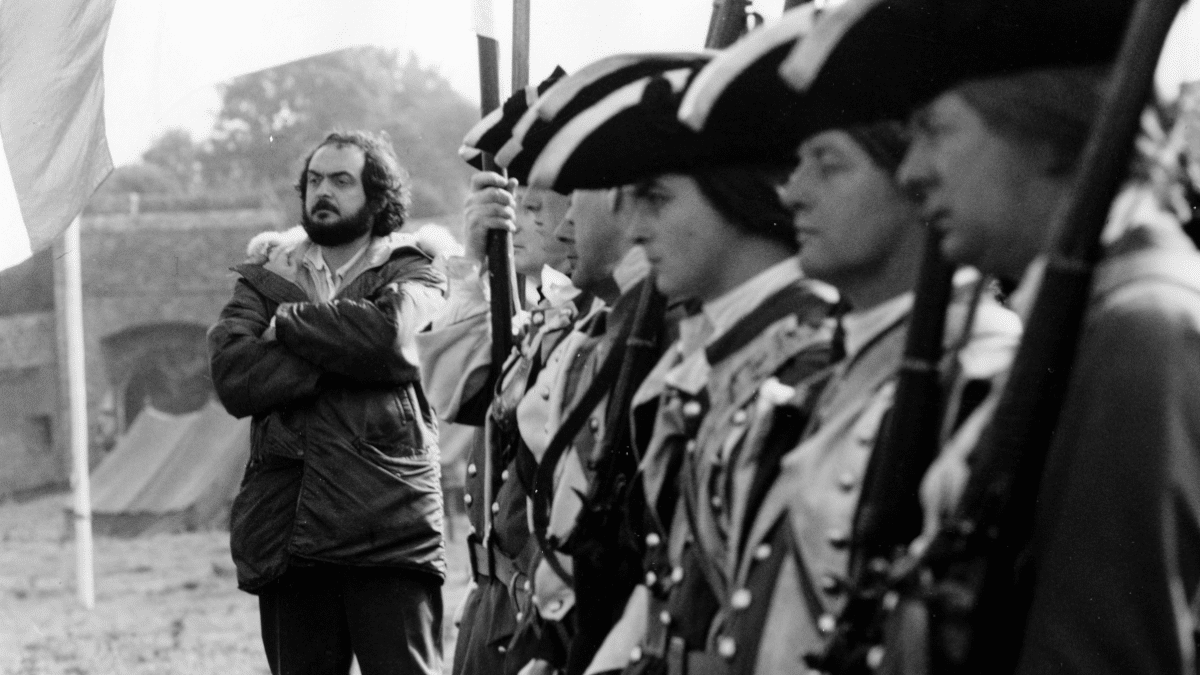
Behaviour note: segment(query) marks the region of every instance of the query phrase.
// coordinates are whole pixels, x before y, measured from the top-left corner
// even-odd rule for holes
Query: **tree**
[[[143,162],[162,168],[173,176],[177,184],[186,192],[190,192],[201,186],[201,148],[194,143],[190,133],[184,129],[170,129],[159,136],[142,156]]]
[[[298,176],[304,155],[329,131],[336,128],[361,128],[389,133],[400,159],[412,175],[414,199],[413,217],[440,215],[457,210],[463,198],[469,170],[455,154],[462,136],[475,119],[475,110],[435,69],[422,66],[414,55],[402,60],[396,51],[373,47],[359,47],[317,56],[239,77],[222,87],[223,103],[201,162],[205,185],[218,186],[267,185],[286,198]],[[294,204],[294,196],[283,200]]]
[[[139,163],[118,167],[113,170],[97,190],[96,195],[126,195],[130,193],[164,195],[177,195],[183,192],[175,176],[159,165],[146,163]]]

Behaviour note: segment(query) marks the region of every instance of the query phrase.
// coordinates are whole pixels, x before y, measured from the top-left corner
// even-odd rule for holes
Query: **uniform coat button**
[[[468,494],[465,494],[463,498],[464,502],[467,506],[471,505],[473,501],[473,498],[471,494],[467,493]]]
[[[838,478],[838,485],[841,490],[845,492],[848,492],[854,489],[857,485],[857,478],[852,472],[843,472]]]
[[[645,536],[645,541],[648,547],[657,547],[661,542],[661,537],[657,533],[651,532]]]
[[[467,467],[467,472],[468,476],[475,476],[477,473],[477,468],[474,463],[470,463]]]
[[[833,631],[836,627],[836,618],[830,614],[823,614],[818,618],[817,626],[821,633],[827,635]]]
[[[491,512],[494,514],[498,514],[500,510],[500,505],[497,503],[493,503],[491,506]]]
[[[523,584],[523,588],[525,592],[532,592],[532,584],[530,579],[526,579]]]
[[[831,574],[823,575],[821,584],[824,591],[829,594],[838,594],[842,589],[843,585],[840,579]]]
[[[502,471],[501,476],[500,476],[502,481],[506,481],[508,480],[510,475],[508,470],[506,469],[506,470]]]
[[[645,577],[645,581],[646,585],[651,587],[655,585],[658,579],[656,574],[652,571],[646,573]]]
[[[661,623],[664,625],[668,625],[672,622],[672,618],[668,610],[663,610],[660,614],[659,618]]]
[[[672,569],[671,575],[671,579],[674,583],[678,583],[682,581],[684,577],[684,572],[683,567],[677,566]]]
[[[731,422],[735,425],[740,425],[744,424],[747,420],[748,414],[743,410],[738,410],[733,414]]]
[[[838,529],[832,529],[827,532],[827,540],[831,547],[841,550],[847,547],[850,542],[846,531]]]
[[[690,453],[694,453],[697,447],[697,444],[695,440],[688,440],[685,445],[685,450]]]
[[[758,561],[763,561],[769,558],[772,552],[771,545],[763,543],[756,547],[753,554],[754,559]]]
[[[693,418],[699,416],[702,411],[702,405],[697,401],[687,401],[682,407],[682,413],[687,417]]]
[[[710,499],[710,503],[713,509],[719,511],[723,508],[723,499],[719,496],[715,495]]]
[[[717,650],[719,655],[727,660],[733,658],[736,653],[736,643],[733,637],[727,636],[721,636],[717,642]]]
[[[642,649],[639,647],[634,647],[630,654],[630,662],[636,662],[641,660],[643,655]]]
[[[752,595],[750,589],[742,588],[735,591],[731,597],[730,604],[733,609],[740,610],[749,607],[752,601]]]
[[[589,427],[592,432],[597,432],[600,427],[600,421],[594,417],[589,420]]]

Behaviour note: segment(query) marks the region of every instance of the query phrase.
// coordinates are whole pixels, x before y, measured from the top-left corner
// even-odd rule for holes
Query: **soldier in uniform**
[[[1109,232],[1107,256],[1095,273],[1092,298],[1072,376],[1043,475],[1035,518],[1029,612],[1017,664],[1017,673],[1190,673],[1196,671],[1197,586],[1200,581],[1200,326],[1200,257],[1173,217],[1164,211]],[[1042,70],[966,82],[937,98],[916,115],[916,140],[900,171],[903,179],[924,191],[926,213],[945,234],[946,255],[1022,282],[1016,296],[1027,296],[1042,267],[1034,261],[1046,242],[1052,215],[1069,190],[1098,102],[1104,71],[1085,68]],[[950,509],[969,470],[960,455],[934,467],[927,489],[932,515]]]
[[[529,595],[523,591],[537,549],[529,540],[525,511],[525,490],[515,473],[524,445],[516,415],[517,406],[525,397],[549,406],[547,399],[529,395],[541,371],[553,365],[554,347],[566,336],[579,312],[576,305],[579,293],[555,266],[568,270],[570,249],[552,235],[568,205],[567,196],[521,186],[522,174],[509,179],[487,171],[474,175],[466,213],[469,260],[453,262],[448,306],[428,331],[418,336],[424,376],[439,414],[446,421],[485,425],[468,459],[464,499],[471,527],[468,542],[473,582],[459,613],[459,632],[453,673],[515,673],[523,661],[509,656],[513,635]],[[489,311],[480,268],[485,231],[494,227],[514,231],[514,265],[518,273],[540,280],[528,294],[533,310],[520,314],[521,338],[504,367],[494,397],[482,389],[490,362]],[[496,152],[508,139],[518,118],[565,73],[558,69],[548,80],[515,95],[468,133],[459,154],[476,166],[481,152]],[[478,417],[486,403],[486,421]]]
[[[580,322],[561,347],[565,368],[556,387],[566,404],[558,414],[558,425],[546,425],[546,434],[528,444],[539,465],[535,489],[544,495],[535,505],[533,528],[544,549],[532,579],[533,602],[537,611],[527,617],[528,633],[542,636],[545,645],[535,662],[538,668],[560,668],[569,673],[581,673],[614,620],[632,583],[627,573],[587,557],[581,567],[575,565],[584,555],[577,548],[608,555],[590,538],[605,535],[594,531],[575,535],[575,525],[594,474],[598,453],[610,436],[624,430],[608,428],[609,421],[627,417],[611,399],[617,371],[625,359],[638,359],[625,344],[646,289],[645,279],[648,268],[643,250],[626,237],[628,203],[619,189],[580,189],[554,180],[541,158],[558,156],[557,148],[570,133],[561,115],[585,110],[584,101],[596,99],[599,92],[617,90],[639,74],[708,59],[702,55],[677,54],[614,55],[589,66],[563,82],[564,98],[544,100],[550,110],[532,109],[528,116],[545,115],[525,125],[513,143],[522,143],[522,152],[509,158],[503,152],[500,160],[514,166],[530,161],[532,186],[572,193],[570,210],[558,234],[577,248],[572,280],[581,287],[591,289],[605,304]],[[653,312],[640,318],[648,323],[646,350],[656,357],[664,320]],[[548,139],[539,155],[524,148],[526,135]],[[558,546],[573,539],[575,547]]]
[[[798,164],[780,193],[793,212],[801,266],[808,275],[836,286],[849,310],[841,318],[844,358],[823,375],[796,387],[774,380],[766,382],[755,408],[746,411],[749,430],[742,439],[730,438],[744,478],[733,482],[722,495],[726,501],[743,504],[744,519],[733,538],[736,548],[708,556],[707,566],[719,570],[725,582],[722,611],[709,629],[709,641],[737,673],[793,672],[804,668],[803,656],[820,648],[840,606],[849,562],[847,547],[863,481],[893,397],[913,308],[914,288],[928,238],[915,202],[893,177],[907,147],[908,135],[903,123],[888,121],[839,127],[835,118],[794,121],[808,133],[797,149]],[[944,339],[950,356],[943,362],[943,379],[974,383],[953,390],[972,394],[967,409],[1010,361],[1020,333],[1020,321],[987,293],[978,294],[979,274],[964,269],[957,276]],[[779,27],[767,27],[733,48],[724,58],[743,63],[741,74],[698,94],[697,108],[711,107],[723,93],[763,76],[757,64],[779,53]],[[711,528],[700,527],[693,535],[698,542],[712,541]],[[793,16],[784,18],[800,40],[802,24]],[[956,405],[953,415],[960,418],[970,411]]]
[[[659,290],[674,299],[693,300],[700,310],[680,323],[679,336],[634,395],[634,435],[644,452],[640,481],[635,484],[636,524],[646,558],[644,584],[634,591],[623,618],[600,649],[588,672],[619,669],[629,664],[633,670],[656,670],[687,656],[687,640],[692,640],[693,667],[703,668],[705,633],[719,604],[706,570],[695,562],[694,543],[686,540],[692,518],[707,518],[720,533],[733,532],[740,513],[712,490],[698,491],[696,485],[721,486],[734,478],[726,440],[729,429],[745,431],[746,413],[762,381],[774,374],[798,382],[827,366],[830,358],[832,288],[801,277],[789,214],[779,203],[774,187],[785,171],[710,155],[723,141],[690,133],[675,120],[680,97],[697,69],[687,67],[644,79],[596,104],[588,115],[562,131],[561,167],[555,167],[557,180],[577,185],[632,184],[626,189],[634,206],[633,237],[647,248]],[[547,146],[547,157],[560,140]],[[702,493],[703,504],[691,499]]]
[[[1032,537],[1005,577],[1019,581],[997,592],[1007,606],[992,608],[1005,619],[971,629],[1013,635],[985,666],[992,672],[1043,673],[1194,673],[1197,668],[1196,626],[1200,572],[1200,310],[1200,257],[1173,217],[1164,212],[1125,221],[1111,217],[1103,239],[1105,255],[1093,273],[1091,295],[1036,494],[1014,494],[1032,513]],[[1042,256],[1053,238],[1054,222],[1084,169],[1084,147],[1106,87],[1147,73],[1107,81],[1107,70],[1134,2],[1032,3],[996,11],[982,3],[955,3],[956,7],[912,0],[873,10],[865,5],[827,25],[833,34],[812,41],[824,54],[821,63],[798,63],[782,72],[798,90],[813,92],[827,70],[870,90],[872,83],[892,83],[896,91],[913,90],[926,102],[912,118],[913,142],[899,170],[899,179],[922,196],[922,215],[944,234],[942,252],[949,258],[1019,284],[1011,299],[1016,308],[1029,307],[1028,299],[1053,286]],[[926,479],[927,514],[935,516],[952,510],[972,469],[965,456],[987,445],[944,456]],[[927,651],[941,633],[933,630],[921,636],[900,634],[898,652]],[[897,21],[908,10],[941,38],[932,42]],[[869,38],[885,25],[899,48]],[[1064,266],[1084,263],[1061,255],[1055,261],[1061,279]],[[912,63],[924,64],[923,72],[905,72]]]

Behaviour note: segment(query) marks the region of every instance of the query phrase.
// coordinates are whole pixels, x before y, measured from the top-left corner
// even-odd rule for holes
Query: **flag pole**
[[[63,286],[61,315],[64,325],[68,387],[70,444],[72,459],[73,523],[76,545],[76,571],[78,598],[85,608],[92,609],[95,605],[94,566],[89,471],[88,431],[83,327],[80,219],[77,215],[63,235]]]

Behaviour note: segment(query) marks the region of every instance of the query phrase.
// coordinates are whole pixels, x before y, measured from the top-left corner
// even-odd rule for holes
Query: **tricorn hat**
[[[558,82],[527,111],[517,123],[509,140],[497,153],[496,160],[499,165],[508,169],[510,175],[527,175],[548,141],[574,117],[618,89],[644,77],[673,69],[700,66],[713,56],[708,52],[662,52],[648,53],[620,54],[604,58],[590,64]]]
[[[778,20],[760,26],[720,53],[700,71],[682,99],[678,113],[680,120],[694,131],[712,133],[739,140],[736,146],[747,154],[768,157],[775,154],[791,159],[800,140],[798,119],[803,115],[802,96],[789,87],[779,76],[779,68],[798,42],[811,31],[818,14],[812,3],[785,12]]]
[[[495,155],[511,137],[514,128],[521,117],[545,92],[567,74],[561,67],[556,67],[552,74],[536,86],[531,85],[514,94],[501,106],[484,117],[468,131],[458,152],[461,158],[477,169],[483,169],[482,157],[484,153]],[[526,176],[513,176],[524,184]]]
[[[740,125],[763,130],[759,138],[770,142],[754,150],[766,157],[793,150],[800,140],[822,130],[858,126],[885,120],[904,119],[916,108],[963,81],[1049,67],[1096,65],[1111,62],[1118,50],[1134,0],[847,0],[810,20],[798,13],[805,8],[796,8],[732,46],[700,76],[680,107],[681,120],[700,133],[729,133],[726,129]],[[770,81],[772,65],[791,95]],[[779,55],[789,36],[794,36],[789,53],[782,59]]]

